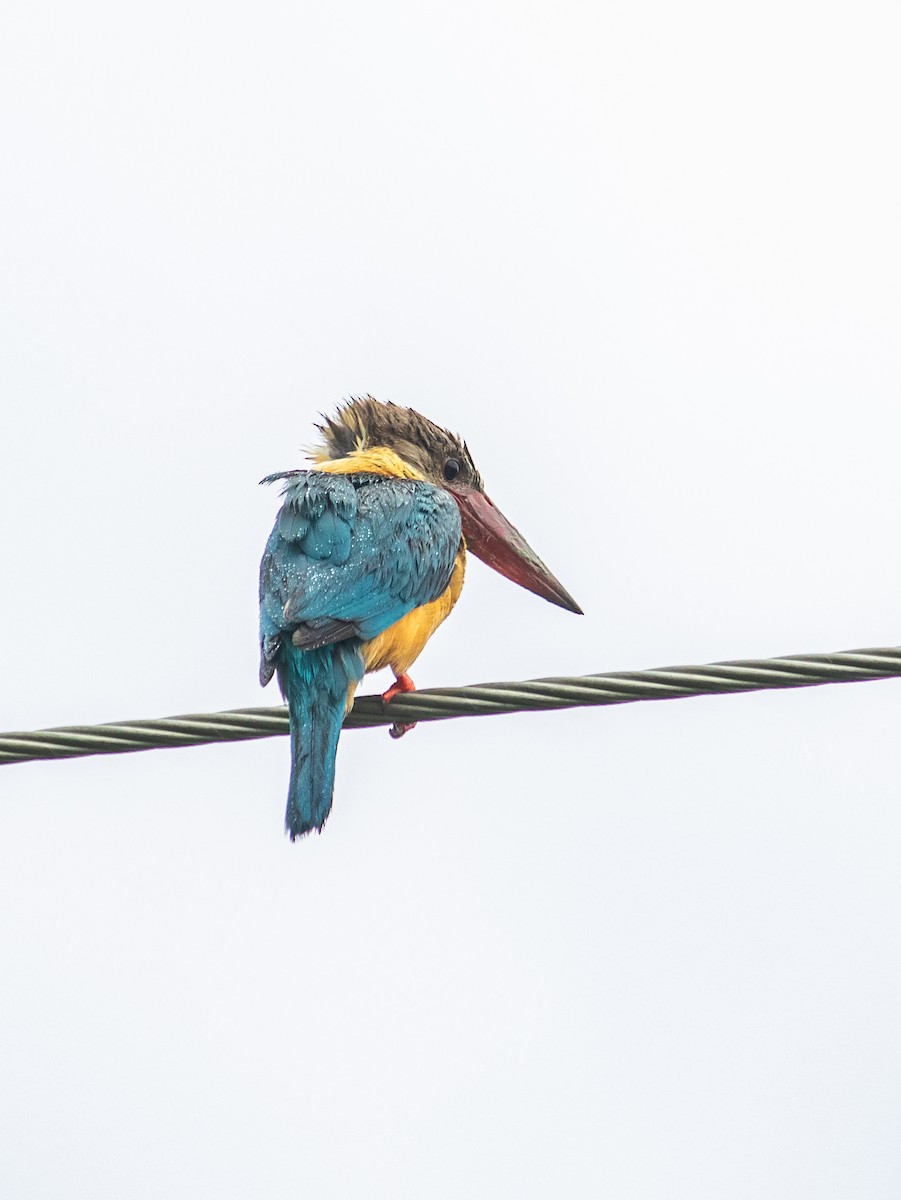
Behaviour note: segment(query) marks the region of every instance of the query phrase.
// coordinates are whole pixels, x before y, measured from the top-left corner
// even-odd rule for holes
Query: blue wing
[[[261,683],[271,680],[283,638],[288,637],[296,647],[311,649],[354,637],[368,641],[415,608],[436,599],[448,587],[461,537],[460,515],[454,500],[442,489],[428,483],[369,474],[343,475],[303,470],[269,478],[287,478],[283,503],[263,556],[260,575]]]

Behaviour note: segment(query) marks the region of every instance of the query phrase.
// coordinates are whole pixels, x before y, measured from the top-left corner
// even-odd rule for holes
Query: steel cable
[[[345,721],[345,728],[362,728],[473,716],[591,706],[787,688],[901,677],[901,647],[883,647],[814,655],[800,655],[759,660],[739,660],[695,666],[678,666],[650,670],[484,684],[454,688],[437,688],[399,695],[387,706],[378,695],[360,696]],[[266,738],[288,733],[287,710],[282,705],[87,726],[63,727],[0,735],[0,764]]]

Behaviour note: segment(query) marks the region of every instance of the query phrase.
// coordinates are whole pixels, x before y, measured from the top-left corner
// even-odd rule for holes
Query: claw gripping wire
[[[626,703],[640,701],[800,687],[901,677],[901,646],[765,659],[740,660],[696,666],[679,666],[650,670],[484,684],[457,688],[428,689],[396,695],[387,706],[380,696],[360,696],[344,723],[347,729],[431,721],[459,717]],[[88,726],[74,726],[0,735],[0,764],[266,738],[288,733],[287,709],[280,706],[248,708],[219,712]]]

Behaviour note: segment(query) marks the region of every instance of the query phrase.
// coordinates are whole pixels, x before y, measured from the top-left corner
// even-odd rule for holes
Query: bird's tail
[[[291,770],[286,818],[286,830],[292,841],[314,829],[321,830],[329,814],[332,802],[337,744],[345,712],[349,686],[362,678],[364,667],[357,639],[349,640],[308,650],[299,649],[286,640],[280,649],[279,678],[289,709],[291,752]]]

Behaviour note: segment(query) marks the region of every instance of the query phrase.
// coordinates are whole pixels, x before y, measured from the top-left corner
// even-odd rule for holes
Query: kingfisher
[[[395,679],[382,698],[387,703],[400,693],[416,690],[408,672],[433,633],[452,611],[463,589],[467,549],[505,577],[554,604],[579,615],[583,611],[487,495],[466,443],[414,410],[368,396],[351,399],[316,427],[322,439],[310,452],[312,467],[268,475],[262,483],[283,482],[283,502],[263,555],[260,572],[260,682],[265,687],[276,673],[289,712],[291,760],[286,829],[291,841],[323,826],[331,810],[338,736],[363,674],[389,667]],[[391,731],[396,738],[412,727],[396,724]]]

